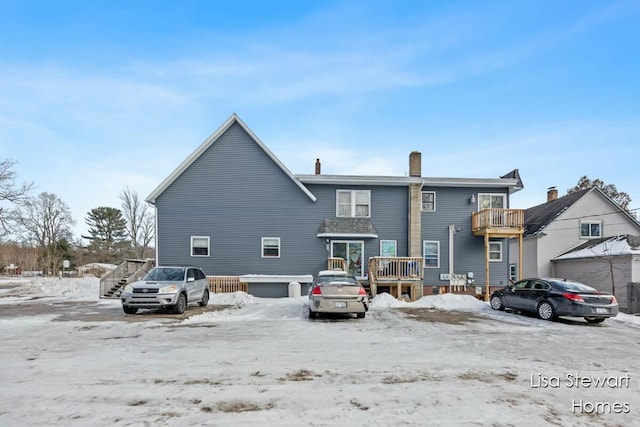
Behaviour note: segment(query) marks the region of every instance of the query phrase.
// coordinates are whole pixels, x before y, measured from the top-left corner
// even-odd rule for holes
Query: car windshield
[[[184,268],[153,268],[144,276],[143,280],[148,281],[182,281],[184,277]]]
[[[556,281],[555,283],[566,290],[574,291],[579,292],[590,292],[595,291],[595,288],[586,285],[578,282],[562,281]]]

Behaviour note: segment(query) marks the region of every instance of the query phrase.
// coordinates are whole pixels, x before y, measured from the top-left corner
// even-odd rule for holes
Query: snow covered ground
[[[412,303],[398,301],[386,294],[376,297],[366,318],[307,320],[306,298],[264,299],[241,293],[213,295],[207,312],[191,307],[185,315],[124,316],[117,300],[98,300],[98,279],[32,279],[0,279],[0,426],[105,426],[205,425],[350,426],[440,425],[515,426],[561,425],[566,426],[640,425],[640,371],[637,348],[640,343],[640,317],[622,314],[597,326],[570,320],[547,322],[514,313],[494,312],[484,303],[467,296],[443,295],[427,297]],[[71,318],[60,316],[65,311],[81,313]],[[101,313],[99,321],[88,315]]]

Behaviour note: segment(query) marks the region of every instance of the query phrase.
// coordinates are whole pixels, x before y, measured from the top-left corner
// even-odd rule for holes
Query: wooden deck
[[[239,276],[207,276],[209,283],[209,288],[211,293],[232,293],[237,291],[248,292],[248,283],[241,281]]]
[[[417,300],[423,296],[423,259],[420,257],[373,257],[369,259],[368,268],[370,291],[372,297],[380,293],[386,292],[398,299],[403,299],[413,301]]]

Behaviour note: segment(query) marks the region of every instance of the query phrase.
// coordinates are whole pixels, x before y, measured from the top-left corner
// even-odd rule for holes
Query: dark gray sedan
[[[558,316],[583,317],[589,323],[601,323],[607,318],[616,316],[619,310],[617,301],[614,295],[598,291],[594,288],[578,282],[552,278],[531,278],[519,281],[512,285],[493,292],[490,298],[490,305],[495,310],[513,309],[537,314],[542,320],[552,320]]]

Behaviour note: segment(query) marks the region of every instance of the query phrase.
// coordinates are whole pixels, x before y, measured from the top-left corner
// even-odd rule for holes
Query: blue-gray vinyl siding
[[[473,212],[477,211],[477,205],[478,193],[504,193],[508,196],[507,189],[501,190],[490,188],[483,189],[428,187],[423,187],[423,191],[434,191],[436,195],[436,212],[422,212],[422,240],[440,241],[440,261],[439,268],[424,268],[424,285],[429,286],[446,286],[449,282],[440,280],[440,274],[449,273],[449,226],[452,225],[461,230],[454,234],[454,274],[466,274],[472,271],[477,285],[485,285],[485,256],[484,237],[478,237],[474,236],[471,229]],[[508,283],[509,248],[509,239],[491,239],[491,241],[502,241],[502,262],[489,262],[490,272],[490,280],[492,285],[503,285]],[[474,195],[476,202],[470,203],[470,195]]]
[[[325,244],[314,236],[319,223],[313,216],[316,205],[271,159],[238,124],[234,124],[165,190],[156,200],[158,231],[158,262],[162,264],[188,264],[200,266],[209,275],[274,274],[307,274],[326,265]],[[190,236],[210,236],[210,257],[191,257],[190,252]],[[262,258],[261,237],[281,237],[280,258]]]
[[[397,240],[398,256],[407,255],[407,238],[408,192],[407,187],[310,185],[306,187],[318,198],[315,203],[285,174],[239,125],[234,124],[188,168],[156,199],[158,264],[186,264],[201,267],[207,275],[232,275],[255,274],[283,275],[316,274],[318,270],[326,269],[329,253],[326,248],[326,239],[316,237],[323,219],[336,217],[336,189],[371,189],[371,219],[379,234],[379,239],[368,238],[338,239],[343,240],[364,241],[364,275],[368,258],[379,255],[379,240]],[[191,236],[208,236],[210,240],[210,255],[206,257],[191,257]],[[280,258],[262,258],[261,237],[280,237]]]

